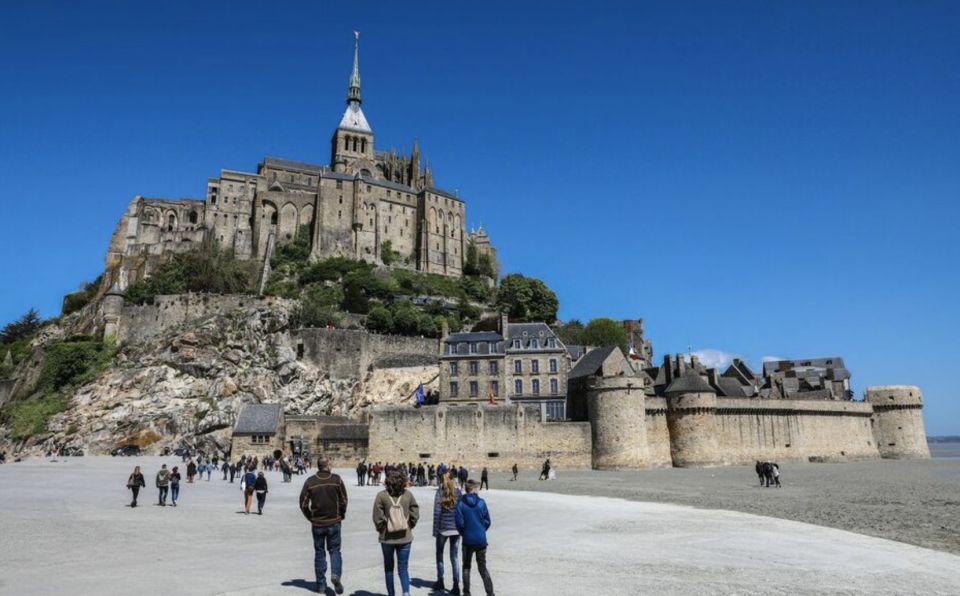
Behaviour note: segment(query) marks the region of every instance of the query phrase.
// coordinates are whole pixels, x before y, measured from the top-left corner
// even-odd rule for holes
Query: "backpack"
[[[400,503],[402,496],[394,499],[390,496],[391,506],[387,518],[387,524],[386,533],[392,533],[406,532],[409,526],[408,517],[405,513],[404,509]]]

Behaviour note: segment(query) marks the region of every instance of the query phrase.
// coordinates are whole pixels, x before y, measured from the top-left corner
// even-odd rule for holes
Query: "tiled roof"
[[[709,385],[700,375],[690,370],[676,378],[667,386],[666,393],[692,393],[715,392],[714,388]]]
[[[243,407],[234,428],[234,434],[274,434],[278,432],[280,423],[281,405],[277,403],[269,404],[251,404]]]
[[[602,367],[603,363],[613,350],[620,349],[616,346],[606,346],[608,347],[596,348],[586,353],[577,363],[571,371],[568,378],[573,379],[595,375]]]

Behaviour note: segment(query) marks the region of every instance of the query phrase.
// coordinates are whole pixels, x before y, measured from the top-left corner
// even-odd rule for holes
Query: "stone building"
[[[281,404],[277,403],[268,404],[251,404],[246,406],[241,410],[233,429],[232,450],[237,456],[244,455],[251,455],[261,458],[272,454],[277,450],[283,450],[284,446],[283,430],[284,422],[284,416]]]
[[[474,403],[499,402],[529,405],[542,410],[544,420],[566,420],[567,378],[570,368],[570,355],[565,347],[546,323],[511,323],[502,314],[499,331],[472,332],[445,334],[441,339],[440,370],[440,401],[451,403]]]
[[[265,157],[254,172],[223,169],[218,177],[207,179],[205,198],[175,200],[135,196],[117,226],[108,248],[102,293],[115,284],[120,290],[150,274],[167,254],[189,250],[207,238],[232,251],[239,257],[260,264],[261,286],[268,273],[268,260],[277,245],[293,241],[303,234],[309,235],[312,247],[311,260],[339,256],[453,276],[462,274],[464,254],[469,242],[476,242],[478,250],[495,258],[496,253],[485,230],[466,236],[466,203],[458,195],[435,187],[433,173],[415,141],[410,155],[376,149],[374,131],[362,109],[357,36],[344,113],[331,138],[329,164]]]
[[[234,458],[245,454],[259,457],[272,456],[277,450],[287,456],[324,454],[337,466],[351,466],[368,455],[369,428],[366,423],[339,416],[319,416],[285,415],[280,404],[247,404],[241,411],[233,430],[231,450]]]

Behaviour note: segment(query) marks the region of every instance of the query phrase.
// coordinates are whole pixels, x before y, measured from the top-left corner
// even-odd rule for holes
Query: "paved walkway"
[[[833,529],[741,513],[580,496],[494,491],[485,494],[493,515],[489,561],[498,595],[773,594],[960,594],[960,557]],[[161,462],[180,464],[172,458],[79,458],[55,463],[40,461],[0,466],[0,594],[306,594],[312,586],[312,547],[309,529],[295,505],[303,476],[284,486],[275,473],[268,476],[271,486],[264,517],[242,515],[240,487],[218,479],[183,485],[179,508],[153,506],[156,493],[151,481]],[[369,518],[375,489],[350,486],[353,475],[345,472],[351,503],[344,529],[345,593],[360,596],[385,593],[379,551]],[[415,533],[411,569],[415,595],[426,595],[435,577],[434,550],[430,534],[432,489],[414,489],[426,515]],[[134,464],[145,469],[148,487],[141,495],[142,508],[130,509],[124,484]]]

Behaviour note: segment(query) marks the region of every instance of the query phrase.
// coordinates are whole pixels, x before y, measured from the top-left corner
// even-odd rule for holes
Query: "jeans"
[[[132,500],[131,507],[136,507],[137,503],[138,493],[139,495],[140,486],[135,486],[131,487],[133,499]]]
[[[168,491],[168,486],[158,486],[159,492],[159,504],[165,504]]]
[[[170,489],[171,502],[175,505],[179,496],[180,489],[179,487],[179,483],[175,484],[171,484]]]
[[[486,566],[486,546],[470,546],[463,544],[463,569],[464,593],[470,593],[470,578],[473,556],[476,555],[477,562],[479,573],[483,582],[485,590],[487,596],[494,596],[492,581]]]
[[[394,553],[396,553],[396,560],[402,591],[405,595],[410,593],[410,582],[408,566],[412,542],[398,545],[381,543],[384,561],[384,566],[385,578],[388,596],[395,596],[395,590],[393,578],[394,564]]]
[[[342,572],[341,541],[341,527],[339,523],[331,526],[322,527],[314,526],[312,530],[315,550],[315,571],[318,588],[322,593],[326,588],[326,581],[325,577],[327,569],[326,552],[330,554],[331,577],[339,579]]]
[[[450,545],[450,559],[452,570],[453,580],[455,584],[459,584],[460,580],[459,552],[460,540],[460,536],[456,535],[452,536],[437,535],[436,540],[436,552],[437,574],[438,581],[442,582],[444,578],[444,571],[443,552],[446,542],[449,541]]]
[[[258,510],[258,513],[262,514],[262,511],[265,505],[266,496],[266,492],[257,492],[256,494]]]

